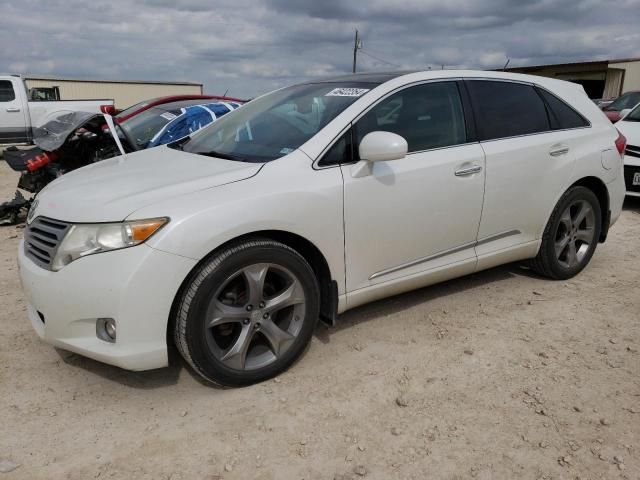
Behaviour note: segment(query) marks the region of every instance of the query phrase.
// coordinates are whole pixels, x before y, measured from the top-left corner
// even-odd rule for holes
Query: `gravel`
[[[308,350],[294,366],[275,380],[242,389],[209,388],[173,353],[170,367],[148,372],[128,372],[56,349],[40,341],[27,320],[15,259],[22,228],[0,227],[0,452],[2,477],[12,480],[84,479],[293,479],[362,478],[384,479],[523,478],[636,478],[640,468],[639,380],[640,376],[640,201],[627,201],[621,220],[613,227],[606,244],[599,246],[590,266],[575,279],[555,282],[542,279],[517,265],[509,265],[364,306],[341,316],[337,328],[319,326]],[[0,161],[0,195],[12,196],[17,177]]]

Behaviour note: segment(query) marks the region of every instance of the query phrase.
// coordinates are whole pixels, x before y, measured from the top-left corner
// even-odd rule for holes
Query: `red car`
[[[631,91],[623,94],[610,104],[601,109],[611,121],[613,123],[617,122],[621,117],[620,112],[625,109],[633,109],[636,105],[640,104],[640,91]]]
[[[117,123],[121,123],[138,114],[148,109],[156,106],[173,102],[188,100],[197,100],[201,99],[206,100],[210,99],[212,100],[242,103],[247,101],[231,97],[210,95],[183,94],[185,95],[178,95],[159,97],[137,103],[129,107],[117,114],[114,118]]]

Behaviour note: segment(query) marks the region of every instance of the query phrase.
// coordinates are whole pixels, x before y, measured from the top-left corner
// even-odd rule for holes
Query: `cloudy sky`
[[[358,71],[365,71],[447,67],[500,68],[510,58],[510,66],[640,56],[640,0],[335,0],[111,0],[103,2],[72,0],[0,0],[0,72],[42,74],[95,78],[196,81],[204,83],[206,92],[220,94],[228,89],[230,95],[250,96],[307,78],[351,72],[354,29],[359,28],[364,45],[358,56]]]

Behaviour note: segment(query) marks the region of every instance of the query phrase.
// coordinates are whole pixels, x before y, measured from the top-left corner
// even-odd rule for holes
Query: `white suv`
[[[168,345],[175,344],[188,363],[207,380],[226,385],[244,385],[264,380],[284,370],[302,353],[319,318],[333,323],[339,313],[367,302],[509,262],[530,259],[534,270],[553,279],[567,279],[582,271],[620,213],[624,196],[623,161],[624,139],[578,85],[546,78],[480,71],[443,71],[394,74],[363,74],[301,84],[272,92],[252,101],[190,138],[170,145],[100,162],[65,175],[42,191],[32,209],[18,258],[32,326],[47,343],[128,369],[143,370],[168,365]]]

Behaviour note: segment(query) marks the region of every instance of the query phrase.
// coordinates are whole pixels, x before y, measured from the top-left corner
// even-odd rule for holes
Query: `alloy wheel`
[[[210,351],[222,364],[231,369],[244,371],[262,368],[272,363],[282,356],[292,345],[300,332],[304,321],[306,303],[304,290],[300,281],[291,271],[279,265],[268,263],[260,263],[247,266],[236,272],[223,281],[211,300],[207,309],[206,324],[206,340]]]
[[[595,212],[591,205],[586,200],[577,200],[569,205],[564,211],[561,216],[556,233],[554,244],[556,257],[561,265],[566,268],[573,268],[581,263],[595,240]]]

